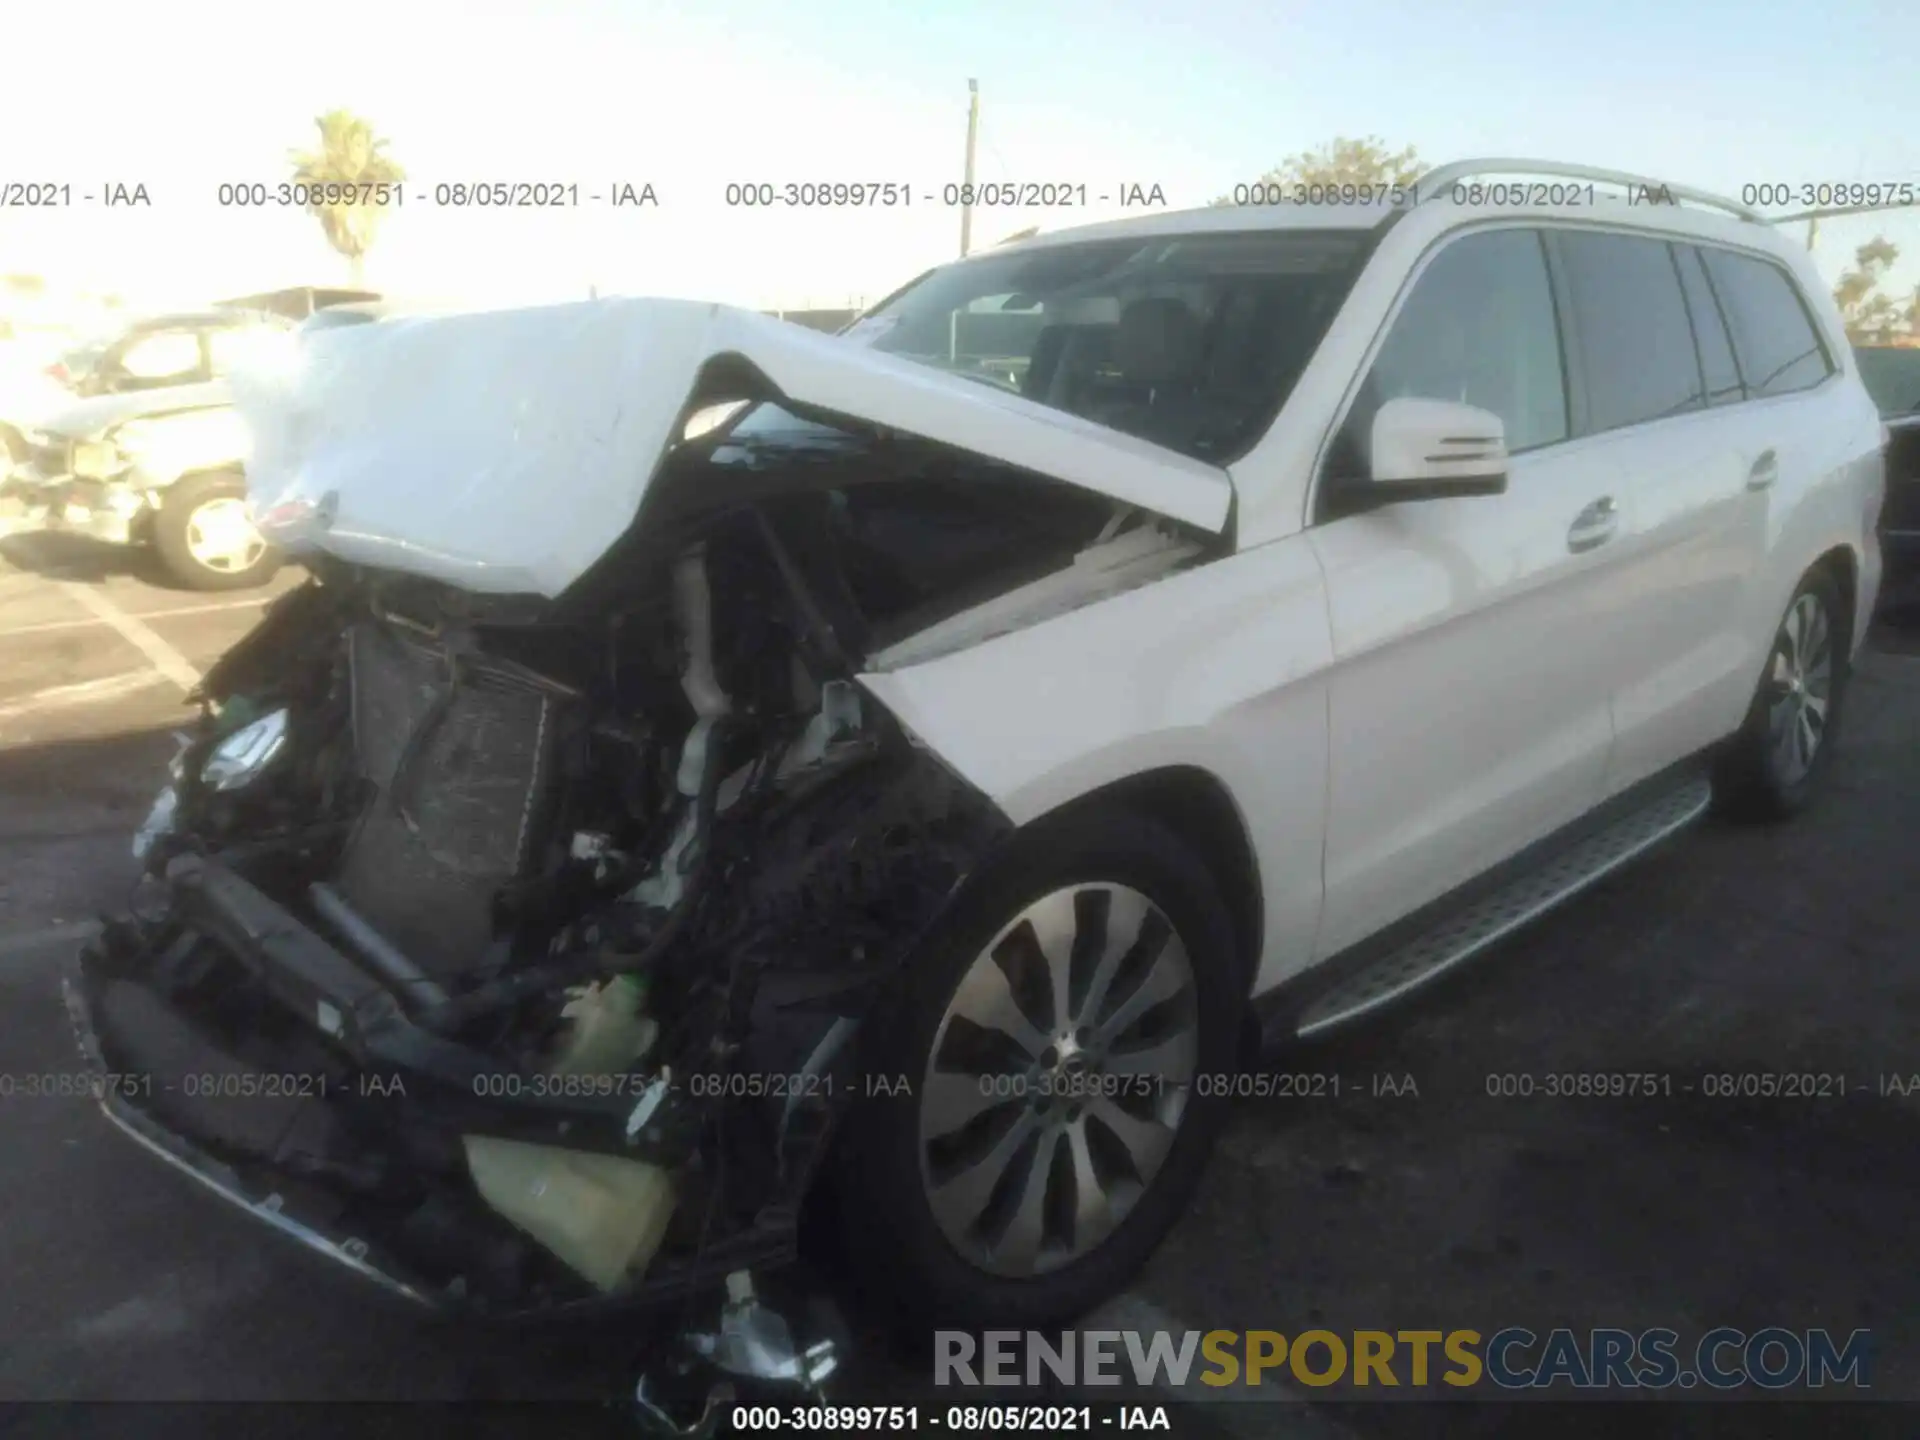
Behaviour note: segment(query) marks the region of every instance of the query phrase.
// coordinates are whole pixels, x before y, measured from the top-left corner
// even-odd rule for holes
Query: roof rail
[[[1526,175],[1564,177],[1633,188],[1642,187],[1659,189],[1679,200],[1723,211],[1753,223],[1770,223],[1768,218],[1757,210],[1726,197],[1632,173],[1570,163],[1513,158],[1486,158],[1450,162],[1425,173],[1414,183],[1414,203],[1424,203],[1457,182],[1469,177],[1488,175]]]

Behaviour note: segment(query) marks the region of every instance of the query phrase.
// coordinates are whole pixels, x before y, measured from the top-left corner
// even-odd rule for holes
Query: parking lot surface
[[[1899,612],[1880,628],[1857,676],[1833,792],[1799,823],[1758,831],[1703,825],[1613,877],[1398,1014],[1344,1040],[1273,1061],[1271,1072],[1339,1077],[1338,1095],[1244,1100],[1188,1216],[1114,1313],[1142,1327],[1302,1330],[1618,1327],[1873,1330],[1876,1398],[1920,1400],[1920,1233],[1910,1222],[1920,1171],[1920,626]],[[618,1335],[601,1349],[422,1323],[284,1247],[141,1155],[81,1100],[0,1098],[8,1224],[0,1227],[0,1400],[389,1399],[582,1395],[620,1384]],[[208,597],[157,587],[113,556],[19,535],[0,543],[0,1070],[17,1075],[74,1069],[58,978],[91,914],[120,900],[134,873],[127,847],[170,755],[185,688],[299,573],[289,569],[264,593]],[[1314,1414],[1272,1409],[1237,1433],[1431,1434],[1402,1406],[1378,1402]],[[1819,1098],[1724,1098],[1715,1076],[1844,1074],[1845,1093]],[[1667,1076],[1654,1094],[1546,1099],[1541,1077],[1587,1073]],[[873,1343],[854,1371],[878,1384],[902,1379],[902,1363]],[[1508,1433],[1484,1416],[1474,1433]]]

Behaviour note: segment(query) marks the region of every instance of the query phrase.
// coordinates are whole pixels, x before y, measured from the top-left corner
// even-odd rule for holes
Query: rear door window
[[[1706,407],[1706,392],[1679,273],[1664,239],[1572,230],[1558,233],[1554,240],[1566,275],[1585,380],[1588,434],[1651,422]]]
[[[1742,375],[1750,394],[1760,398],[1793,393],[1816,386],[1834,372],[1833,364],[1795,284],[1781,268],[1763,260],[1709,247],[1704,251],[1708,270],[1727,314]]]
[[[1745,398],[1745,390],[1737,365],[1723,309],[1709,282],[1700,250],[1691,245],[1673,245],[1672,249],[1682,282],[1710,404],[1719,405],[1737,402]]]

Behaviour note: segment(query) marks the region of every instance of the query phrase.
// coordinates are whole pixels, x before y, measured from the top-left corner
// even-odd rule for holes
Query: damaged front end
[[[951,648],[1177,568],[1202,547],[1096,497],[1011,472],[954,477],[967,462],[916,442],[838,437],[778,412],[785,435],[755,442],[752,424],[683,448],[619,543],[559,598],[490,594],[315,554],[313,574],[205,677],[204,715],[137,844],[147,873],[129,913],[108,921],[68,986],[70,1011],[114,1122],[161,1156],[277,1229],[414,1301],[496,1315],[565,1313],[666,1300],[793,1257],[800,1208],[839,1119],[864,1089],[856,1035],[963,882],[1010,834],[1006,816],[905,731],[858,681],[862,667]]]

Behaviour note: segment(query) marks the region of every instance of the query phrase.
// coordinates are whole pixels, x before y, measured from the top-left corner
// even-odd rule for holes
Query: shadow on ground
[[[27,531],[0,537],[0,560],[15,568],[53,579],[95,584],[117,577],[132,577],[155,587],[171,590],[186,589],[167,573],[147,547],[111,545],[84,537],[45,531]]]

